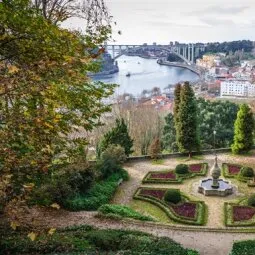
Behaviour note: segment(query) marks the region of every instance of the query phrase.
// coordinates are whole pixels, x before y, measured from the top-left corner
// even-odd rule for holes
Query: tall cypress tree
[[[133,145],[133,141],[129,135],[127,126],[123,118],[119,119],[116,119],[116,126],[111,130],[104,135],[103,139],[100,144],[98,153],[100,154],[111,144],[119,145],[123,147],[125,151],[125,153],[128,157],[133,151],[132,149]]]
[[[252,111],[251,110],[247,104],[242,104],[237,114],[237,116],[234,127],[235,127],[234,132],[234,142],[231,147],[232,148],[232,152],[236,154],[245,153],[249,151],[252,147],[253,143],[254,120]]]
[[[174,121],[175,125],[177,124],[178,120],[177,121],[178,115],[178,114],[180,103],[180,99],[181,91],[182,87],[181,84],[178,83],[175,87],[174,96]]]
[[[190,85],[189,82],[185,82],[181,89],[180,97],[180,101],[177,114],[176,132],[177,134],[177,144],[180,152],[189,152],[190,157],[193,150],[199,150],[199,144],[200,146],[199,140],[198,129],[197,112],[197,108],[195,96],[193,90]]]

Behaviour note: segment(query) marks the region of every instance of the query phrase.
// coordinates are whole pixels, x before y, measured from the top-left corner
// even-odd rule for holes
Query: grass
[[[186,156],[182,157],[180,157],[176,158],[177,161],[186,162],[194,160],[203,160],[204,158],[204,156],[202,155],[195,155],[190,158]]]
[[[153,160],[152,161],[152,165],[160,165],[164,164],[165,160],[163,159],[155,159]]]
[[[144,215],[148,215],[160,222],[167,223],[175,223],[169,219],[165,212],[156,206],[147,202],[136,200],[132,200],[132,201],[129,205],[130,207],[136,211],[137,211]]]
[[[146,221],[155,221],[152,217],[144,215],[136,211],[129,207],[121,205],[113,204],[106,204],[104,205],[103,205],[98,209],[99,213],[107,217],[112,218],[121,218],[119,219],[126,218],[132,218],[137,220]]]

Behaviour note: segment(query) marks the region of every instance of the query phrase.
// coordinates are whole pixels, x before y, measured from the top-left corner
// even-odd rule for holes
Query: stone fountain
[[[212,177],[210,178],[205,179],[201,180],[200,181],[198,189],[198,192],[203,194],[206,196],[225,196],[229,195],[233,193],[233,187],[230,181],[227,181],[223,179],[219,179],[219,178],[221,174],[221,170],[218,165],[217,158],[217,156],[216,155],[214,164],[210,172]]]

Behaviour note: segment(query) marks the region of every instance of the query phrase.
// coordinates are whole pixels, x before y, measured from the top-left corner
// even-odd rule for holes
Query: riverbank
[[[198,75],[200,78],[201,76],[201,74],[199,70],[193,66],[191,65],[181,64],[183,63],[171,62],[162,60],[158,60],[157,62],[159,65],[163,65],[176,67],[183,68],[187,69]]]

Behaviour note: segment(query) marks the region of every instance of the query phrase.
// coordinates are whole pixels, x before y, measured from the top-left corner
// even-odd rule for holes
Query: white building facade
[[[227,79],[229,80],[222,81],[221,84],[221,96],[223,97],[227,96],[238,97],[255,97],[255,84],[251,84],[250,81],[245,80],[233,79]]]

